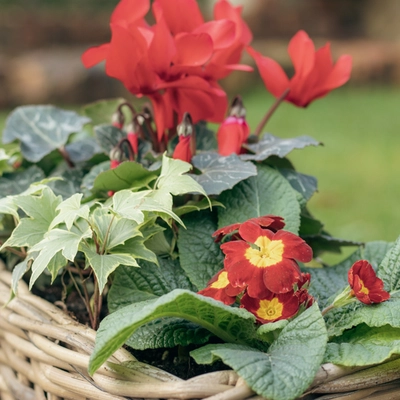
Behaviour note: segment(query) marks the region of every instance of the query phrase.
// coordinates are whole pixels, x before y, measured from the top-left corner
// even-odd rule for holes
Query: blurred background
[[[310,105],[307,109],[299,109],[290,104],[282,104],[267,126],[267,131],[281,137],[309,135],[322,142],[324,146],[294,151],[289,157],[300,172],[316,176],[319,182],[319,190],[311,201],[310,208],[314,215],[325,223],[326,229],[336,237],[361,241],[381,240],[394,241],[400,233],[400,77],[400,0],[244,0],[231,2],[244,5],[244,17],[254,34],[253,47],[276,60],[291,74],[292,68],[287,52],[288,41],[300,29],[306,30],[318,47],[330,40],[334,59],[343,53],[352,55],[354,64],[351,82]],[[0,0],[0,132],[4,125],[7,113],[17,105],[55,103],[68,108],[78,109],[83,104],[100,99],[121,96],[131,98],[121,84],[105,75],[101,65],[86,71],[79,60],[85,48],[109,41],[109,17],[118,0]],[[253,129],[274,100],[265,90],[258,74],[236,72],[222,83],[230,96],[241,93],[248,111],[248,120]],[[198,0],[205,13],[211,18],[213,1]],[[242,61],[252,63],[246,58]]]

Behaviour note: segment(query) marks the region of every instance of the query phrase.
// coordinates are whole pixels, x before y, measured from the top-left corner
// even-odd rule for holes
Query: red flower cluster
[[[330,52],[330,44],[328,43],[316,51],[314,44],[307,34],[307,33],[301,30],[292,38],[289,44],[288,51],[295,69],[295,74],[290,80],[280,65],[271,58],[263,56],[252,48],[248,47],[247,50],[254,59],[256,63],[267,90],[277,98],[283,95],[288,89],[289,91],[283,100],[293,103],[300,107],[305,107],[311,102],[316,99],[324,96],[332,90],[341,86],[349,80],[352,66],[352,58],[348,55],[344,55],[339,58],[334,66]]]
[[[221,248],[225,255],[224,269],[211,279],[206,288],[198,293],[217,299],[227,304],[233,304],[239,294],[244,293],[240,300],[241,306],[254,314],[259,322],[264,323],[290,318],[298,312],[301,306],[307,307],[312,304],[313,299],[307,292],[310,279],[310,274],[302,274],[296,261],[309,262],[312,258],[312,250],[301,238],[287,231],[282,230],[284,224],[281,217],[267,215],[263,217],[251,219],[241,224],[234,224],[221,229],[214,233],[217,242],[224,236],[238,230],[231,238],[232,240],[222,244]]]
[[[195,0],[155,0],[152,5],[152,12],[156,22],[151,27],[144,19],[150,8],[150,0],[121,0],[112,14],[110,24],[112,35],[110,42],[87,50],[81,58],[86,67],[91,67],[105,59],[106,74],[120,80],[130,92],[138,96],[148,95],[152,103],[160,141],[166,129],[174,127],[174,114],[181,120],[184,112],[189,112],[194,123],[203,120],[222,122],[227,106],[226,94],[216,82],[234,70],[251,70],[251,68],[238,64],[243,50],[251,42],[252,34],[242,19],[240,7],[232,7],[227,0],[220,0],[215,4],[213,21],[205,22]]]
[[[377,277],[373,268],[369,262],[365,260],[360,260],[355,262],[348,272],[348,281],[351,288],[351,294],[364,304],[380,303],[389,299],[390,298],[390,294],[384,290],[383,281]]]

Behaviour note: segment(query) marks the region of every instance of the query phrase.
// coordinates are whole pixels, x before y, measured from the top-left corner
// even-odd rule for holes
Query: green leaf
[[[33,260],[31,259],[36,257],[36,252],[35,255],[31,254],[28,256],[14,267],[12,273],[11,285],[12,297],[17,294],[18,290],[18,285],[19,281],[30,267],[32,261]]]
[[[279,171],[289,182],[293,188],[301,194],[307,202],[317,190],[317,179],[312,176],[299,173],[292,169],[280,168]]]
[[[96,165],[83,177],[81,185],[81,189],[88,191],[92,191],[92,190],[94,186],[94,182],[97,177],[101,172],[108,171],[110,168],[110,163],[109,161],[105,161],[101,163]]]
[[[198,201],[192,200],[190,200],[183,205],[175,208],[173,209],[174,213],[180,217],[186,214],[196,211],[200,211],[205,210],[210,208],[210,202],[211,202],[212,207],[224,207],[222,203],[211,198],[209,203],[209,201],[205,198],[202,199]]]
[[[324,362],[330,362],[338,365],[349,366],[362,366],[382,363],[388,359],[393,355],[400,354],[400,329],[385,325],[381,327],[371,328],[364,324],[360,325],[346,332],[341,336],[335,339],[335,343],[328,343]]]
[[[120,265],[125,265],[133,267],[139,267],[136,260],[132,256],[125,254],[107,254],[99,255],[88,246],[84,245],[81,245],[80,250],[84,252],[87,259],[95,274],[98,281],[99,291],[100,295],[102,293],[107,282],[108,276]]]
[[[15,220],[19,220],[18,210],[18,206],[15,203],[13,198],[11,197],[3,197],[5,198],[0,198],[0,214],[8,214],[12,215],[17,219]]]
[[[153,299],[169,293],[175,289],[185,289],[193,291],[193,287],[184,272],[181,268],[177,260],[165,259],[159,258],[158,262],[160,266],[150,262],[140,260],[139,265],[141,268],[137,269],[121,266],[115,273],[113,282],[108,295],[108,306],[110,312],[114,312],[119,309],[128,305],[146,300]]]
[[[32,183],[37,182],[43,180],[45,176],[42,170],[34,165],[20,172],[5,173],[0,179],[0,197],[4,197],[19,194],[25,191]]]
[[[66,199],[77,193],[81,192],[81,184],[83,176],[83,171],[79,169],[67,169],[58,174],[57,171],[55,177],[59,177],[62,179],[57,179],[52,182],[50,182],[48,186],[51,188],[56,195],[61,195],[65,199]]]
[[[379,267],[377,271],[377,275],[382,279],[385,285],[385,289],[391,292],[400,291],[400,236],[396,241],[393,246],[388,252]]]
[[[56,254],[61,251],[63,257],[68,260],[73,261],[77,253],[80,242],[85,238],[91,237],[91,232],[89,229],[84,232],[79,234],[75,232],[58,229],[53,229],[45,235],[45,237],[31,248],[31,252],[39,252],[32,265],[32,273],[29,284],[30,288],[47,267],[48,265]],[[58,266],[53,265],[53,269],[59,269],[60,265],[60,257],[58,256],[52,262]]]
[[[344,331],[358,325],[364,323],[371,327],[381,327],[386,325],[390,325],[394,328],[400,328],[400,297],[392,296],[389,300],[382,303],[370,305],[365,305],[360,302],[353,303],[340,308],[333,309],[325,315],[329,337],[338,336],[342,335]]]
[[[52,221],[56,215],[56,207],[61,203],[61,198],[55,196],[51,189],[45,187],[39,196],[33,195],[27,195],[17,196],[14,200],[15,204],[21,208],[26,213],[28,217],[22,218],[17,226],[13,231],[11,235],[1,248],[2,249],[7,246],[24,247],[31,247],[42,240],[45,233],[47,232]]]
[[[150,322],[147,324],[142,326],[127,340],[126,344],[135,349],[140,350],[162,348],[171,348],[176,346],[201,345],[207,343],[209,339],[213,336],[208,330],[194,323],[178,318],[161,318]]]
[[[281,331],[289,322],[288,320],[280,320],[271,323],[267,323],[260,326],[257,331],[257,335],[259,336],[261,340],[268,342],[266,343],[271,343],[275,340],[277,336]]]
[[[310,137],[305,135],[294,138],[287,138],[283,139],[270,134],[264,134],[259,142],[254,144],[248,144],[243,146],[256,154],[244,154],[240,156],[243,160],[251,160],[262,161],[273,155],[283,158],[294,149],[301,149],[310,145],[317,146],[321,144],[321,143]]]
[[[86,123],[90,122],[89,118],[81,116],[74,112],[60,109],[53,106],[42,105],[38,106],[25,106],[17,107],[9,116],[6,121],[6,126],[3,135],[3,143],[9,143],[18,138],[21,142],[21,151],[23,155],[28,161],[37,162],[52,151],[65,145],[71,133],[80,131]]]
[[[340,249],[343,247],[357,247],[362,245],[364,243],[350,240],[340,239],[335,238],[331,236],[323,230],[321,233],[314,235],[302,235],[303,239],[312,247],[314,256],[315,257],[325,252],[330,252],[340,254],[342,250]]]
[[[250,162],[244,162],[235,154],[225,157],[221,156],[216,153],[201,153],[192,157],[192,162],[195,167],[203,173],[199,175],[190,174],[190,176],[202,186],[207,195],[217,195],[224,191],[233,187],[239,182],[251,176],[257,175],[257,170],[254,164]]]
[[[77,193],[65,200],[57,206],[56,210],[59,211],[58,215],[54,218],[50,225],[50,229],[51,229],[61,223],[65,223],[69,231],[77,217],[87,219],[90,211],[89,207],[86,205],[81,206],[81,201],[83,194]]]
[[[149,250],[144,244],[145,238],[137,236],[126,240],[123,244],[113,247],[110,251],[111,253],[115,253],[128,254],[136,259],[138,258],[152,262],[158,264],[157,258],[153,251]]]
[[[239,222],[243,222],[251,218],[270,214],[280,216],[284,218],[286,224],[285,229],[296,234],[298,233],[300,222],[300,206],[295,192],[289,183],[278,171],[266,166],[260,165],[258,168],[258,175],[239,183],[231,190],[223,192],[219,199],[225,206],[225,209],[218,209],[219,222],[218,223],[219,227],[225,226]]]
[[[140,224],[144,221],[144,216],[143,211],[148,211],[166,215],[174,219],[181,224],[183,224],[181,220],[171,209],[152,198],[153,191],[142,191],[133,193],[128,190],[123,190],[114,194],[113,199],[113,208],[114,212],[123,217],[135,221]]]
[[[100,173],[94,181],[93,189],[97,190],[112,191],[117,191],[125,189],[133,189],[137,190],[141,188],[146,187],[154,180],[158,177],[154,171],[150,171],[146,169],[140,164],[133,161],[127,161],[121,163],[117,168],[106,171]]]
[[[102,152],[101,148],[96,142],[93,138],[83,138],[85,139],[78,140],[65,146],[65,150],[68,155],[70,160],[74,163],[81,163],[85,161],[90,160],[93,156]]]
[[[126,134],[120,129],[109,124],[102,124],[94,127],[95,136],[98,144],[101,148],[105,154],[109,155],[110,151],[116,146],[117,146],[120,140],[126,137]]]
[[[96,234],[97,239],[103,252],[107,252],[111,249],[136,236],[142,236],[138,228],[138,224],[134,221],[125,218],[121,218],[108,212],[107,208],[97,208],[90,216],[90,223],[93,230]]]
[[[229,307],[218,301],[181,289],[177,289],[159,298],[130,305],[119,310],[106,317],[101,323],[97,334],[95,348],[90,358],[89,373],[93,374],[117,349],[123,345],[126,341],[140,326],[158,318],[169,317],[179,317],[200,325],[227,342],[240,343],[252,342],[255,334],[255,316],[243,309]]]
[[[267,354],[254,349],[229,344],[209,345],[191,352],[191,356],[199,363],[209,363],[218,358],[237,372],[256,393],[271,400],[292,400],[301,395],[311,383],[322,361],[324,355],[327,339],[325,324],[316,304],[315,304],[292,321],[284,328],[278,338],[270,347]]]
[[[223,255],[218,244],[213,241],[212,234],[218,229],[214,215],[208,211],[201,211],[203,212],[191,213],[183,218],[186,228],[179,230],[178,242],[179,254],[181,266],[186,273],[192,283],[200,290],[207,286],[208,281],[220,270],[223,268]]]
[[[209,129],[208,129],[206,121],[201,121],[195,124],[196,149],[199,151],[214,151],[217,147],[217,141],[215,132]]]
[[[122,98],[116,98],[114,99],[110,99],[100,100],[86,105],[81,109],[85,115],[90,118],[92,124],[96,125],[104,123],[111,123],[113,113],[116,111],[119,105],[126,102],[126,100]]]
[[[68,261],[63,255],[62,251],[59,251],[51,258],[47,265],[47,269],[50,273],[52,277],[52,281],[54,281],[58,275],[59,271],[67,265]]]

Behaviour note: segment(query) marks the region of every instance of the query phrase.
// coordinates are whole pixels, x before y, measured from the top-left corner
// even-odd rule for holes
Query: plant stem
[[[63,146],[59,148],[58,149],[63,158],[66,162],[69,168],[74,168],[75,166],[73,162],[71,160],[67,152],[66,151],[64,146]]]
[[[99,292],[99,288],[98,281],[95,274],[94,276],[93,274],[94,282],[93,305],[93,318],[92,329],[97,330],[99,325],[100,320],[100,316],[103,298],[101,293]]]
[[[277,98],[275,102],[268,111],[258,125],[254,133],[255,136],[259,136],[262,130],[275,111],[282,102],[286,97],[290,91],[290,88],[287,88],[282,94],[279,98]]]
[[[335,307],[332,303],[331,305],[330,305],[321,311],[322,316],[323,316]]]

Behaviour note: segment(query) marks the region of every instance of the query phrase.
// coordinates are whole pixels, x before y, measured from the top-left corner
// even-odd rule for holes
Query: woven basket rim
[[[57,399],[76,399],[121,400],[133,398],[163,398],[223,400],[260,399],[235,372],[231,370],[208,373],[185,380],[152,366],[142,363],[126,350],[121,348],[91,377],[87,373],[89,358],[94,346],[96,331],[78,322],[54,305],[43,299],[32,294],[24,282],[20,281],[17,296],[9,302],[12,274],[6,270],[4,263],[0,262],[0,398],[7,400],[12,399],[44,399],[50,394]],[[323,364],[317,373],[309,393],[332,381],[336,382],[364,368],[342,367],[331,364]],[[389,383],[381,382],[382,386],[366,389],[365,396],[356,398],[372,399],[377,389],[389,391],[393,389],[400,392],[400,382]],[[320,399],[334,398],[324,396]]]

